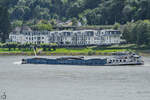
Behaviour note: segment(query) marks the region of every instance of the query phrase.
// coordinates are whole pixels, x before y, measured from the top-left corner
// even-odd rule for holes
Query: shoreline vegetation
[[[134,52],[144,56],[146,56],[150,55],[150,47],[146,46],[142,45],[144,46],[138,46],[134,44],[123,44],[121,45],[116,45],[101,47],[97,46],[85,47],[81,48],[83,47],[73,48],[57,48],[53,50],[53,49],[46,48],[45,50],[42,48],[37,48],[36,51],[38,56],[77,56],[81,55],[86,56],[93,56],[98,55],[96,56],[100,55],[104,56],[107,55],[105,56],[111,55],[116,52]],[[20,55],[31,56],[35,55],[33,49],[29,48],[31,49],[21,49],[17,48],[13,49],[12,47],[11,51],[9,48],[0,48],[0,54],[1,56],[6,55],[10,56],[13,55]]]

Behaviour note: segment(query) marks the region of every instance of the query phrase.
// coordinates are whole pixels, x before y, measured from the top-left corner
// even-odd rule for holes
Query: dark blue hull
[[[54,59],[40,58],[32,58],[30,59],[23,59],[22,62],[24,64],[47,64],[62,65],[91,65],[94,66],[92,65],[96,66],[105,65],[107,63],[107,59]]]
[[[54,59],[44,58],[36,58],[22,59],[22,64],[49,64],[64,65],[84,65],[99,66],[104,66],[102,65],[109,66],[125,65],[143,65],[144,63],[144,61],[140,58],[142,57],[134,54],[125,54],[127,55],[112,56],[105,58],[98,58],[84,59],[84,57],[62,57]]]

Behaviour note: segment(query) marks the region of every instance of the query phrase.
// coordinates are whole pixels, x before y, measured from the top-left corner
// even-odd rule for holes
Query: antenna
[[[36,49],[36,47],[34,46],[32,46],[34,53],[35,56],[37,56]]]

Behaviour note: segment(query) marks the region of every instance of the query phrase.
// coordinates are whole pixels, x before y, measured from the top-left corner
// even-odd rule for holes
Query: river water
[[[2,91],[6,90],[7,100],[150,100],[150,57],[144,57],[145,65],[139,66],[81,66],[47,65],[21,65],[15,62],[20,60],[27,57],[20,56],[0,56],[0,90]]]

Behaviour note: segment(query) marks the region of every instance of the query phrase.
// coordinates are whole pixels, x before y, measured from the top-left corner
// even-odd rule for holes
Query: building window
[[[36,38],[39,40],[42,38],[40,37]]]

